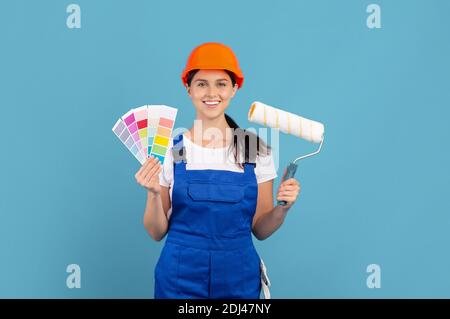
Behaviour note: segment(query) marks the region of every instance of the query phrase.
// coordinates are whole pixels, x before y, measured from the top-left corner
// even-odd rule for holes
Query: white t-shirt
[[[244,172],[244,169],[239,167],[235,162],[233,152],[228,152],[228,147],[216,148],[211,148],[203,147],[194,143],[183,133],[183,145],[186,151],[186,170],[199,170],[208,169],[225,170],[239,172]],[[276,171],[272,154],[265,156],[257,156],[256,161],[255,174],[258,183],[269,181],[277,177]],[[173,138],[170,138],[169,145],[159,178],[161,186],[169,187],[170,200],[172,201],[172,193],[174,181],[173,174],[173,156],[172,152]],[[171,207],[168,212],[169,218],[171,213]]]

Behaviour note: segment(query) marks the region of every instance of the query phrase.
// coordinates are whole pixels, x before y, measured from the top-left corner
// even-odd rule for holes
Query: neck
[[[223,113],[222,115],[216,118],[212,119],[206,119],[198,117],[198,114],[193,126],[189,129],[189,137],[194,143],[202,146],[211,147],[223,147],[227,145],[231,142],[232,135],[227,122]]]

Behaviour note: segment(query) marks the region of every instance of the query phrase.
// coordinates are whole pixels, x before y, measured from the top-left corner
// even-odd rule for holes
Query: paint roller
[[[288,179],[294,177],[298,166],[297,162],[303,159],[314,155],[320,152],[324,138],[324,124],[301,117],[297,115],[268,105],[260,102],[253,102],[249,110],[248,117],[249,121],[265,126],[278,129],[285,133],[293,135],[314,143],[320,143],[318,149],[314,152],[298,157],[287,166],[285,175],[283,181]],[[286,201],[278,201],[277,204],[282,206],[286,206]]]

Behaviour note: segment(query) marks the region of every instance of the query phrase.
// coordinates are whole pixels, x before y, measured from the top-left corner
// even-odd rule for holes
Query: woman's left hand
[[[286,201],[286,206],[282,207],[289,208],[293,205],[297,198],[301,190],[299,182],[295,179],[294,178],[290,178],[281,183],[278,189],[276,200],[277,198],[277,201]]]

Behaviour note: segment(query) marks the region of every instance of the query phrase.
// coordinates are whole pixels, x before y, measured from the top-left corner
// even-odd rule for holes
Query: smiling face
[[[197,118],[201,120],[211,120],[216,118],[222,116],[228,106],[230,101],[234,96],[238,88],[237,83],[233,86],[232,81],[228,73],[223,70],[199,70],[194,76],[190,84],[187,88],[188,93],[197,111]]]

